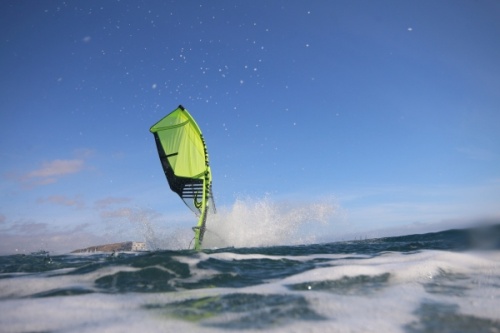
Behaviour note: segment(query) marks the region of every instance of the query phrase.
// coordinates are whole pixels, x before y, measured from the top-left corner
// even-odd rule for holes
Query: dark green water
[[[200,253],[189,251],[163,251],[136,253],[107,253],[80,255],[53,255],[46,253],[0,257],[0,320],[3,332],[79,332],[94,329],[120,332],[134,328],[150,331],[188,330],[192,331],[233,330],[257,330],[284,331],[295,330],[356,332],[384,330],[398,332],[500,332],[500,313],[496,310],[500,304],[500,225],[462,230],[450,230],[437,233],[315,245],[207,250]]]

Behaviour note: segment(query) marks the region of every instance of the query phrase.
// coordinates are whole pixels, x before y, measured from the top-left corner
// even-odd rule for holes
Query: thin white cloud
[[[107,209],[111,206],[119,204],[122,204],[130,202],[131,200],[130,198],[122,197],[107,197],[102,199],[95,201],[95,206],[98,210],[102,210]]]
[[[362,235],[370,238],[384,234],[381,230],[400,230],[402,235],[418,230],[423,232],[436,231],[436,228],[460,226],[477,221],[500,217],[500,209],[498,205],[500,197],[500,183],[498,179],[493,179],[480,184],[456,186],[416,186],[400,187],[382,186],[378,188],[370,188],[360,189],[356,192],[345,193],[339,196],[340,205],[345,210],[348,227],[342,231],[335,231],[343,240],[346,235]]]
[[[66,160],[62,160],[59,159],[43,163],[41,167],[28,173],[26,176],[27,178],[48,179],[57,178],[62,176],[79,172],[83,169],[84,165],[84,161],[80,159]]]
[[[118,208],[120,209],[102,211],[99,215],[103,218],[129,218],[134,215],[134,211],[132,209],[128,208]]]
[[[87,159],[91,157],[95,154],[95,151],[91,149],[85,148],[79,148],[81,149],[76,149],[74,152],[75,157],[78,159],[83,159],[83,160]]]
[[[45,233],[48,229],[48,224],[46,223],[37,222],[32,220],[16,220],[11,225],[7,227],[7,229],[2,230],[2,234],[7,234],[11,233],[28,235],[31,234]]]
[[[80,224],[71,229],[59,230],[51,228],[49,224],[30,221],[18,221],[9,229],[0,231],[0,255],[19,253],[28,253],[41,250],[45,250],[56,253],[67,253],[78,248],[84,248],[92,245],[109,243],[120,240],[108,235],[97,235],[88,231],[89,224]]]
[[[80,208],[84,208],[85,206],[83,199],[81,197],[77,196],[73,198],[67,196],[61,195],[54,195],[47,197],[43,198],[39,198],[38,201],[40,203],[48,203],[65,206],[70,207]]]
[[[82,172],[82,171],[90,169],[86,164],[86,160],[94,154],[94,150],[83,148],[82,149],[78,149],[73,152],[74,158],[72,159],[56,159],[44,162],[36,169],[21,174],[17,174],[13,172],[6,174],[6,177],[20,183],[27,188],[31,188],[37,186],[46,185],[58,182],[61,178]]]

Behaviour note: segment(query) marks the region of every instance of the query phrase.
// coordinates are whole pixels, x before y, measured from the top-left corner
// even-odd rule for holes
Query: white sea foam
[[[57,275],[72,269],[57,270],[47,273],[42,273],[34,275],[30,274],[25,276],[20,276],[9,278],[5,278],[1,279],[0,288],[0,299],[14,297],[23,297],[40,293],[61,289],[70,289],[75,288],[94,289],[94,281],[103,276],[112,275],[121,272],[130,272],[139,270],[140,269],[127,266],[108,266],[85,274],[63,275]]]
[[[179,260],[189,264],[193,277],[183,282],[192,282],[211,275],[210,270],[196,268],[199,263],[211,258],[221,260],[272,259],[295,258],[299,260],[323,258],[319,267],[284,278],[242,288],[205,288],[173,292],[109,294],[96,293],[61,297],[21,298],[25,295],[61,288],[83,287],[92,289],[93,281],[101,276],[136,269],[123,266],[113,266],[78,275],[56,275],[57,271],[23,277],[3,277],[0,281],[0,324],[3,332],[47,331],[82,332],[104,331],[109,332],[139,331],[156,332],[170,331],[215,332],[220,330],[196,321],[192,322],[168,316],[163,308],[147,309],[146,305],[163,304],[212,296],[216,297],[230,294],[291,295],[304,297],[312,310],[327,320],[292,321],[288,324],[265,328],[270,332],[406,332],[405,325],[421,321],[418,311],[424,303],[455,306],[459,314],[499,321],[498,304],[500,297],[500,251],[480,252],[457,252],[426,250],[421,252],[409,253],[388,252],[374,257],[352,256],[348,254],[328,254],[296,257],[251,255],[227,253],[201,254],[192,256],[175,256]],[[368,287],[363,283],[346,286],[354,289],[354,293],[346,293],[343,288],[292,290],[291,285],[340,280],[344,277],[375,276],[389,273],[388,280],[377,287]],[[229,321],[236,313],[224,313],[214,318],[220,322]],[[247,328],[244,332],[253,332],[259,329]],[[12,300],[12,291],[17,297]]]

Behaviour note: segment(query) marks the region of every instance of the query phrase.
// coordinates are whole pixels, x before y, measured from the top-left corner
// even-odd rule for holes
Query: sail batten
[[[184,202],[199,218],[197,226],[193,229],[195,233],[195,249],[200,250],[206,226],[207,212],[210,205],[215,212],[213,204],[211,170],[209,164],[206,145],[200,129],[193,118],[184,107],[180,106],[152,126],[150,130],[154,135],[160,161],[171,190],[178,194]]]

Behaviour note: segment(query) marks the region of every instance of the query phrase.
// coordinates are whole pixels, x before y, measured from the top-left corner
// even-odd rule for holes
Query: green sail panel
[[[193,118],[185,108],[180,106],[151,127],[150,132],[154,135],[158,152],[162,166],[171,190],[178,194],[184,202],[199,218],[197,226],[193,228],[195,232],[195,249],[200,250],[206,226],[206,221],[209,208],[215,212],[212,194],[212,188],[211,170],[209,165],[208,154],[201,130]]]

